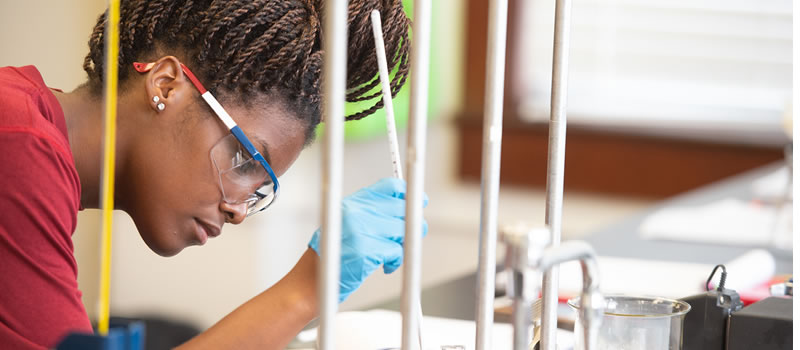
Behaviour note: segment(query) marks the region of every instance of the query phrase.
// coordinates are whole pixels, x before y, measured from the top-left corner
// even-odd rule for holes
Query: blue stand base
[[[98,334],[72,333],[66,336],[56,347],[57,350],[143,350],[145,333],[144,323],[139,321],[131,322],[113,322],[110,326],[109,331],[107,336],[102,336]]]

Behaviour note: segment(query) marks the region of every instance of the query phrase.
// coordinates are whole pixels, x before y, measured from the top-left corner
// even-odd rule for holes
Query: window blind
[[[788,0],[573,0],[568,93],[568,119],[571,124],[663,135],[753,143],[784,143],[787,138],[782,129],[782,122],[790,103],[792,83],[792,2]],[[516,21],[518,55],[512,84],[519,115],[528,122],[539,123],[548,121],[551,76],[554,2],[550,0],[522,0],[520,20]]]

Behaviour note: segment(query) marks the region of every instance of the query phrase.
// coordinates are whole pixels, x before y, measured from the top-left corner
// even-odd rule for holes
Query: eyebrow
[[[270,166],[274,166],[273,165],[270,155],[268,144],[262,139],[258,137],[254,137],[255,141],[259,143],[264,151],[260,153],[264,156],[264,157],[267,162]]]

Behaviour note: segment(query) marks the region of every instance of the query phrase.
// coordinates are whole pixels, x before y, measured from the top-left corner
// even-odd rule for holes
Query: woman
[[[146,245],[162,256],[173,256],[189,245],[200,245],[220,233],[224,223],[237,224],[273,204],[279,192],[279,178],[312,140],[321,118],[320,74],[324,52],[321,46],[321,0],[245,0],[237,1],[193,0],[122,1],[120,26],[119,89],[115,198],[116,208],[129,213]],[[0,311],[0,347],[18,349],[53,347],[69,331],[91,332],[90,323],[80,299],[71,239],[79,209],[98,208],[101,182],[103,51],[106,16],[101,16],[93,32],[84,65],[89,81],[70,93],[48,89],[34,66],[0,68],[0,178]],[[202,334],[183,345],[187,348],[283,348],[303,326],[317,315],[316,274],[319,262],[319,230],[294,269],[275,285],[247,302]],[[402,264],[405,183],[387,178],[344,199],[343,205],[341,302],[381,265],[388,274]],[[391,87],[396,94],[404,82],[408,71],[408,23],[399,0],[351,0],[349,7],[348,74],[348,101],[362,101],[377,97],[377,67],[369,22],[370,10],[379,9],[382,15],[390,67],[398,70]],[[347,119],[361,119],[382,106],[379,100],[374,106]]]

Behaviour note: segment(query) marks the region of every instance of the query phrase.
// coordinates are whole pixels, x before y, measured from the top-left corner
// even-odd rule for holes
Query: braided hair
[[[313,138],[313,130],[321,122],[321,70],[323,58],[321,17],[323,0],[122,0],[120,9],[119,80],[121,85],[133,73],[132,62],[157,58],[164,54],[184,54],[193,71],[211,92],[244,101],[256,94],[267,94],[281,99],[296,117],[307,123],[306,133],[307,143]],[[397,94],[408,76],[409,43],[408,34],[409,20],[406,16],[400,0],[350,0],[349,5],[347,83],[346,99],[350,102],[378,99],[371,107],[346,117],[346,120],[358,120],[371,114],[383,106],[377,72],[377,60],[370,22],[370,12],[375,8],[381,13],[389,70],[397,70],[390,85],[393,96]],[[89,41],[90,50],[82,66],[89,76],[88,85],[99,95],[103,82],[104,32],[107,21],[107,12],[100,16]]]

